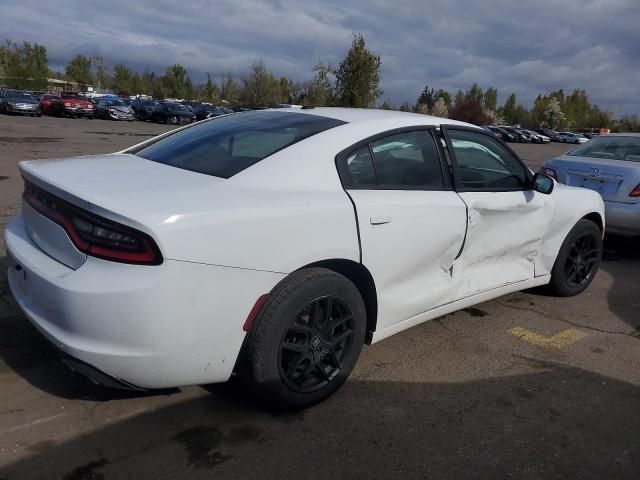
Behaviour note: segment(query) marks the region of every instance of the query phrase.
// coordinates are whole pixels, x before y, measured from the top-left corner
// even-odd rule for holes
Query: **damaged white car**
[[[322,400],[335,391],[351,373],[362,348],[422,322],[515,291],[548,284],[549,292],[565,296],[577,294],[588,286],[600,265],[604,227],[603,201],[596,192],[560,185],[544,174],[534,175],[506,145],[478,127],[424,115],[365,109],[306,108],[252,111],[205,121],[169,133],[115,154],[20,163],[25,183],[22,213],[6,228],[6,243],[10,258],[9,281],[14,296],[34,325],[63,352],[65,363],[101,385],[145,389],[227,381],[235,371],[253,385],[262,398],[281,407],[301,408]]]

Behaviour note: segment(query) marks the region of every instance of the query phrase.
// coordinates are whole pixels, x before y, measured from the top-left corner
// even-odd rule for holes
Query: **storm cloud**
[[[584,87],[596,105],[614,110],[617,115],[640,112],[640,3],[636,0],[539,0],[525,3],[504,0],[472,1],[421,0],[369,1],[222,0],[198,1],[135,0],[125,1],[70,0],[45,2],[0,0],[0,36],[45,44],[51,66],[60,70],[77,53],[103,55],[110,65],[122,62],[142,71],[145,67],[162,74],[167,64],[182,63],[196,82],[204,79],[206,72],[242,74],[253,60],[262,59],[273,73],[299,80],[310,79],[312,66],[320,60],[336,64],[345,55],[354,32],[363,32],[369,47],[383,57],[382,86],[384,97],[398,104],[405,100],[414,101],[425,84],[453,91],[468,88],[473,82],[498,88],[500,102],[512,91],[527,108],[538,93],[563,88],[565,92]]]

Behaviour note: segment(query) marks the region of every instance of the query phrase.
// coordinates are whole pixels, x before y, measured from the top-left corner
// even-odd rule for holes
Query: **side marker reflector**
[[[263,294],[257,299],[248,316],[243,326],[243,331],[248,332],[255,318],[265,302],[268,294]]]

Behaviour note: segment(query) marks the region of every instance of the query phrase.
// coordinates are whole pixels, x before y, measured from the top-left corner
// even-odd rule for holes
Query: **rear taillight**
[[[557,173],[555,169],[547,167],[541,167],[538,172],[545,174],[550,177],[556,180],[557,181],[558,180],[557,175]]]
[[[629,196],[632,197],[640,197],[640,184],[639,184],[630,192]]]
[[[125,263],[148,265],[158,265],[162,263],[163,259],[158,247],[151,237],[139,231],[96,215],[79,208],[44,191],[25,181],[24,201],[40,213],[62,227],[78,250],[89,255],[107,260]]]

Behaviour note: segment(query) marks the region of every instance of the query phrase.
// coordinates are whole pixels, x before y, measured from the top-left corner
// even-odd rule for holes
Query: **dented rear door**
[[[542,241],[548,230],[553,216],[553,197],[530,190],[532,174],[528,169],[508,147],[498,140],[476,129],[460,127],[443,127],[453,169],[457,193],[467,206],[467,231],[463,248],[453,266],[453,278],[456,284],[455,298],[459,299],[517,282],[532,279],[535,275],[535,262],[541,248]]]

